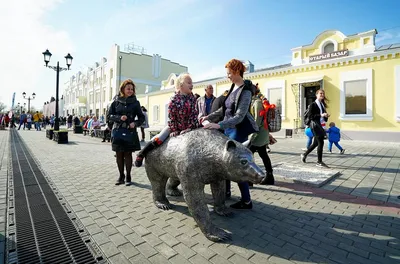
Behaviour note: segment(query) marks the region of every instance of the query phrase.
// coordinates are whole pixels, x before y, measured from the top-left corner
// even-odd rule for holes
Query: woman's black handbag
[[[120,127],[116,128],[115,127],[112,131],[112,143],[117,145],[132,144],[133,144],[134,140],[134,131],[126,128]]]

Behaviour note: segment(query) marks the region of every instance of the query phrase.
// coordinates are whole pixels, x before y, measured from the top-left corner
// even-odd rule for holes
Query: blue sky
[[[217,1],[205,0],[37,0],[2,1],[0,5],[0,24],[3,34],[0,46],[1,57],[5,63],[0,64],[0,72],[5,75],[0,80],[0,101],[10,106],[12,93],[16,91],[16,102],[24,102],[20,93],[25,91],[28,95],[35,91],[37,98],[30,103],[39,108],[55,94],[55,72],[43,67],[43,58],[41,53],[47,48],[53,53],[51,64],[55,64],[58,58],[64,65],[64,56],[69,52],[74,58],[72,67],[73,71],[61,73],[61,88],[67,78],[86,65],[91,65],[103,56],[107,57],[110,48],[115,42],[121,46],[130,42],[145,48],[149,54],[158,53],[163,57],[187,66],[195,80],[219,76],[224,73],[224,65],[231,57],[252,61],[256,69],[290,62],[291,48],[311,43],[318,34],[325,30],[336,29],[347,35],[374,29],[378,30],[377,45],[400,42],[400,18],[397,13],[400,8],[400,1],[385,0],[380,4],[372,0],[333,1],[317,0],[223,0]]]

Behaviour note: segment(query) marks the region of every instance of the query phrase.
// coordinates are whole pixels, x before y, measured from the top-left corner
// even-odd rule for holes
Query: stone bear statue
[[[188,206],[189,211],[205,236],[212,241],[219,241],[230,239],[230,234],[212,224],[205,198],[204,190],[205,184],[210,184],[214,201],[214,211],[218,214],[224,216],[230,214],[230,210],[225,206],[225,180],[237,181],[249,181],[255,183],[259,183],[265,175],[261,169],[255,164],[252,153],[240,143],[230,139],[218,131],[200,128],[179,136],[168,139],[159,147],[150,152],[146,157],[145,167],[147,175],[152,186],[153,200],[157,207],[167,211],[171,206],[165,194],[173,196],[181,196],[182,192],[177,188],[180,183],[184,198]]]

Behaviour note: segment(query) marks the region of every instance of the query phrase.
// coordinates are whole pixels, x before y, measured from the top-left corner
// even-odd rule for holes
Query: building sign
[[[309,62],[314,62],[328,59],[332,59],[337,58],[344,57],[349,55],[349,51],[346,49],[347,50],[342,50],[333,52],[316,55],[310,56],[309,58]]]

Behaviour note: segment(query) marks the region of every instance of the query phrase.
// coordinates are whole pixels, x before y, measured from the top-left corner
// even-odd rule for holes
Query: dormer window
[[[324,47],[323,51],[324,55],[326,53],[330,53],[335,51],[335,47],[333,43],[331,42],[329,43],[327,43]]]

